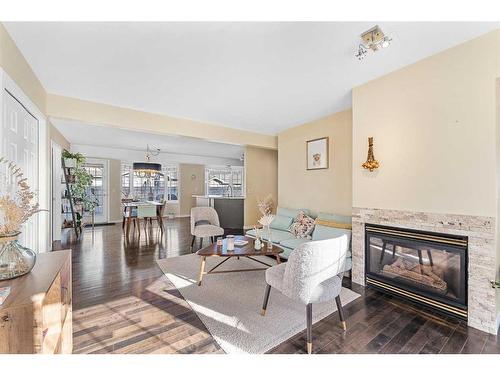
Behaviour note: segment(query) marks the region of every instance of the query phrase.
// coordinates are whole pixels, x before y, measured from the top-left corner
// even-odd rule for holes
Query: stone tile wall
[[[490,281],[495,280],[496,274],[495,217],[484,217],[460,215],[413,212],[379,209],[359,208],[353,208],[352,227],[352,280],[358,284],[365,285],[365,242],[364,227],[365,223],[384,225],[395,227],[459,235],[468,237],[468,325],[493,334],[497,334],[496,290],[490,287]]]

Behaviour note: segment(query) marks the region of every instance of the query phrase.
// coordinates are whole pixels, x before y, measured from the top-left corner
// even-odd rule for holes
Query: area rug
[[[157,260],[158,265],[200,318],[214,338],[226,353],[264,353],[306,328],[305,306],[286,297],[272,288],[266,315],[260,315],[265,289],[265,270],[204,275],[202,286],[197,286],[197,278],[201,258],[195,254],[181,256]],[[258,263],[246,258],[233,258],[224,263],[216,270],[226,270],[262,267]],[[313,323],[336,311],[336,303],[332,302],[313,305]],[[361,296],[348,288],[342,288],[341,299],[344,306]],[[222,259],[208,256],[205,270],[209,270]],[[274,260],[268,257],[256,257],[269,264],[276,264]]]

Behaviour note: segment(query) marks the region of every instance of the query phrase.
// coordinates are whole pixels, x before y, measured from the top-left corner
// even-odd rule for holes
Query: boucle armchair
[[[194,244],[196,237],[201,238],[200,248],[203,244],[203,237],[209,237],[213,241],[213,237],[220,236],[224,235],[224,229],[220,227],[219,217],[215,209],[211,207],[193,207],[191,211],[190,219],[192,240],[191,245],[191,249],[193,249]]]
[[[348,249],[348,238],[346,234],[341,237],[319,241],[304,243],[291,252],[287,262],[272,267],[266,270],[266,290],[261,314],[265,316],[270,293],[272,287],[291,299],[298,301],[306,305],[307,337],[307,350],[310,355],[312,351],[312,303],[326,302],[335,299],[343,329],[347,330],[340,296],[344,266]]]

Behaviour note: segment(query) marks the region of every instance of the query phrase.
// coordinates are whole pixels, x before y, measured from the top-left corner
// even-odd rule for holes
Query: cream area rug
[[[265,289],[265,271],[236,272],[204,275],[202,286],[196,285],[200,264],[200,258],[196,253],[182,256],[158,260],[158,265],[200,318],[214,338],[226,353],[264,353],[306,328],[306,306],[290,299],[273,289],[271,291],[266,316],[260,316]],[[246,258],[231,258],[216,270],[225,270],[263,267],[258,263]],[[313,323],[336,311],[335,300],[331,302],[313,305]],[[344,306],[361,296],[348,288],[342,288],[341,299]],[[209,270],[224,258],[208,257],[205,271]],[[256,258],[269,264],[276,264],[276,260],[262,256]]]

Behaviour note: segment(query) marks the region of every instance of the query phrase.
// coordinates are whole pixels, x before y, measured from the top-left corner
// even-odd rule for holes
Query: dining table
[[[156,206],[157,210],[157,215],[159,215],[158,212],[159,207],[160,207],[165,203],[154,201],[124,201],[126,202],[122,202],[123,208],[124,209],[123,214],[125,222],[124,222],[126,226],[126,231],[127,237],[129,233],[131,221],[133,217],[132,215],[132,211],[135,207],[136,210],[141,205],[145,206],[152,205]]]

